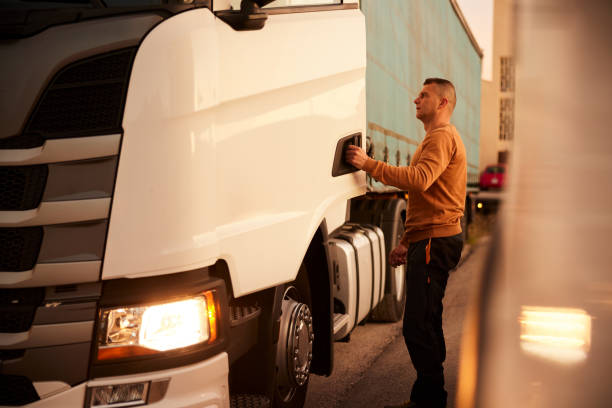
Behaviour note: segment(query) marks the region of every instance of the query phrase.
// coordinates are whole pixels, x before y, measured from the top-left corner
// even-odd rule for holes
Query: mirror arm
[[[227,10],[215,12],[215,15],[229,25],[235,30],[239,31],[252,30],[258,30],[263,28],[267,19],[267,15],[265,11],[260,10],[260,8],[274,0],[241,0],[240,10]]]

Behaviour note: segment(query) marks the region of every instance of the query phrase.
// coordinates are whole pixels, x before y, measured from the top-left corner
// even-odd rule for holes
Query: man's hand
[[[362,169],[368,157],[364,150],[357,146],[353,145],[348,145],[346,151],[345,156],[345,160],[350,164],[359,169]]]
[[[389,255],[389,262],[393,268],[406,263],[407,251],[409,250],[405,246],[400,243],[397,247],[392,250]]]

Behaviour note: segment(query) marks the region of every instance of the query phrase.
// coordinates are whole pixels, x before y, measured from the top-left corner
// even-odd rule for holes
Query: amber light
[[[97,356],[98,360],[107,360],[132,357],[139,356],[149,355],[159,353],[155,350],[137,346],[126,346],[124,347],[100,348]]]
[[[209,338],[208,342],[211,343],[215,341],[217,337],[217,311],[214,296],[212,291],[208,291],[204,293],[206,300],[208,314],[209,326]]]

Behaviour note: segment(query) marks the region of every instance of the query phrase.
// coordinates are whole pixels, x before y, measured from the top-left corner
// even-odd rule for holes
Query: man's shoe
[[[387,405],[383,408],[421,408],[419,407],[421,406],[416,403],[411,401],[407,401],[398,405]]]

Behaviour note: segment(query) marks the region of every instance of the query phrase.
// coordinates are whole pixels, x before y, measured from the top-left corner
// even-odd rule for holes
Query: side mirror
[[[229,25],[235,30],[239,31],[254,30],[258,30],[263,28],[267,19],[267,14],[259,9],[274,0],[242,0],[240,8],[238,11],[230,10],[219,11],[214,14]]]
[[[257,5],[261,8],[270,3],[276,0],[254,0]]]

